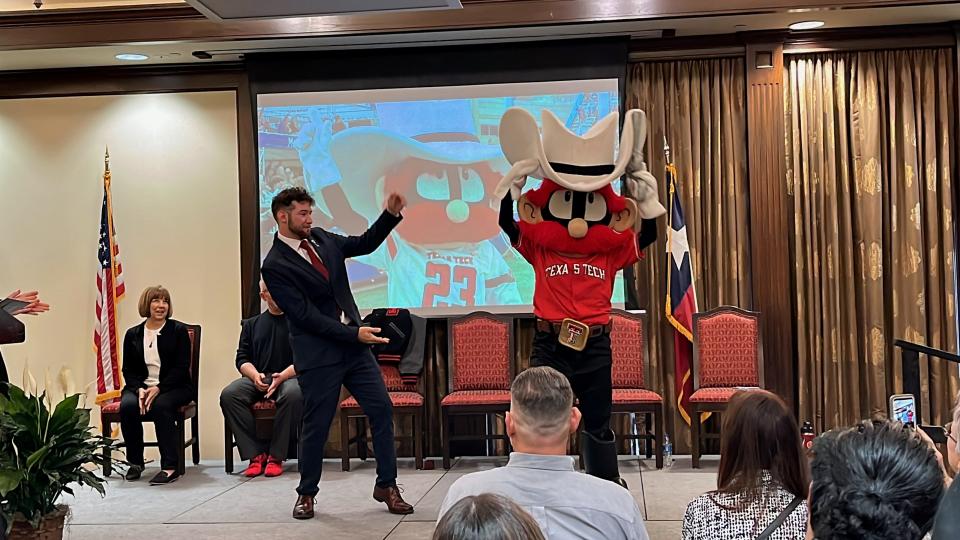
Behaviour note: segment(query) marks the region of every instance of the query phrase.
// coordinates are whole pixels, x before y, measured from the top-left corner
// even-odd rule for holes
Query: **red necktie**
[[[301,249],[306,251],[312,265],[325,279],[329,280],[329,272],[327,268],[319,258],[306,240],[302,240],[299,246]]]

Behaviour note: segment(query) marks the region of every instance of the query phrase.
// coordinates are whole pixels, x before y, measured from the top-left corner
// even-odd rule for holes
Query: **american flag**
[[[102,206],[98,253],[96,320],[94,335],[94,345],[97,355],[97,386],[98,392],[97,403],[103,403],[119,399],[122,387],[119,363],[119,347],[117,329],[117,302],[123,298],[125,289],[112,214],[112,202],[110,190],[111,176],[109,168],[109,157],[107,154],[103,179],[104,193]]]
[[[670,206],[667,248],[668,254],[666,312],[666,318],[674,328],[675,372],[675,382],[678,410],[686,423],[690,425],[690,409],[689,398],[693,391],[693,381],[691,375],[693,314],[697,311],[697,307],[687,230],[676,179],[677,171],[673,164],[667,164],[666,173],[670,188]]]

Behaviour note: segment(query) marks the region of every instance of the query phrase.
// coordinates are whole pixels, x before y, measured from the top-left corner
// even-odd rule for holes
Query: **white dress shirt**
[[[290,247],[312,266],[312,262],[307,250],[309,248],[321,263],[326,264],[320,256],[312,246],[309,240],[307,242],[307,249],[301,248],[302,239],[289,238],[278,232],[277,234],[278,238]],[[340,319],[343,324],[348,325],[350,324],[350,319],[346,316],[341,307],[341,315]]]

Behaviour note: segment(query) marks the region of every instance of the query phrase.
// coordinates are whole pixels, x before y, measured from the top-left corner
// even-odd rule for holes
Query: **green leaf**
[[[46,456],[50,450],[50,446],[46,445],[31,454],[27,459],[26,466],[29,471],[31,469]]]
[[[22,472],[18,470],[0,470],[0,497],[4,497],[18,487],[24,476]]]
[[[50,419],[49,430],[54,433],[71,424],[76,425],[78,412],[77,408],[80,398],[79,393],[65,398],[57,405]]]

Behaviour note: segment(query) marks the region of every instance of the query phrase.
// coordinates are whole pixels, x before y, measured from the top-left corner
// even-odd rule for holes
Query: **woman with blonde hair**
[[[179,478],[177,453],[182,442],[177,440],[176,419],[180,407],[195,399],[196,393],[190,374],[191,341],[186,325],[171,318],[173,310],[169,291],[160,285],[146,288],[141,295],[138,305],[139,313],[145,320],[127,331],[123,343],[122,372],[126,384],[122,392],[120,409],[121,429],[126,446],[127,460],[131,464],[125,478],[132,481],[139,479],[144,469],[143,438],[142,422],[147,419],[154,422],[160,457],[161,470],[150,480],[151,485],[169,484]]]

